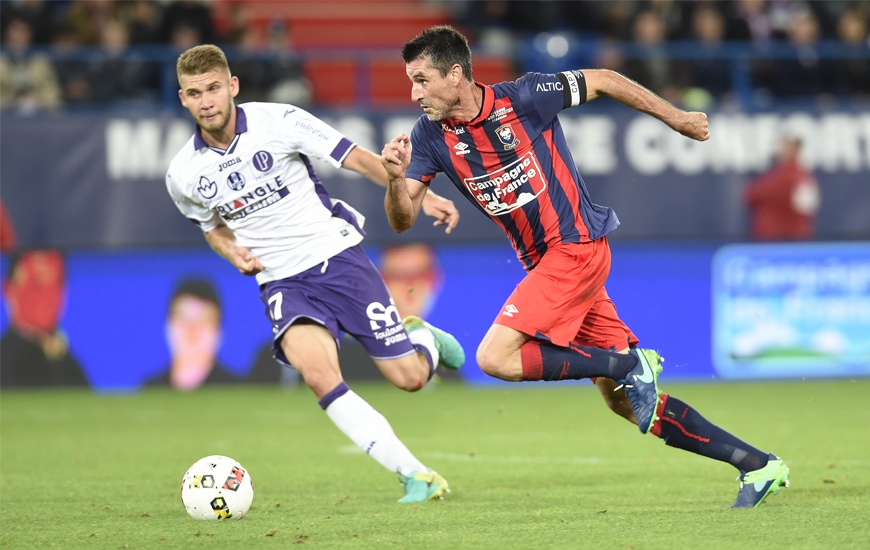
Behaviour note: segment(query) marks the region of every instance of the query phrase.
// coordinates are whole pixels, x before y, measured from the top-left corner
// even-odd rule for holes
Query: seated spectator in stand
[[[33,31],[29,24],[23,19],[16,18],[8,22],[3,38],[5,48],[0,55],[0,109],[14,109],[26,115],[37,111],[55,109],[61,105],[61,96],[56,74],[48,58],[44,55],[33,52],[31,48]]]
[[[115,18],[116,9],[121,3],[103,0],[74,0],[67,11],[63,25],[68,26],[76,34],[78,42],[84,45],[95,45],[99,44],[103,27]]]
[[[773,36],[773,29],[765,8],[765,0],[739,0],[728,5],[728,19],[726,36],[728,40],[737,41],[749,41],[761,43],[771,40]]]
[[[166,324],[166,335],[170,353],[170,363],[161,375],[148,381],[146,385],[168,385],[180,391],[191,391],[205,384],[224,384],[238,381],[237,377],[219,363],[217,356],[222,337],[221,320],[222,315],[220,301],[214,288],[209,282],[201,280],[187,280],[180,283],[170,299]]]
[[[129,35],[126,26],[118,20],[112,20],[103,25],[101,32],[101,43],[100,52],[92,61],[89,67],[93,93],[91,100],[103,104],[107,104],[115,101],[152,99],[158,97],[159,85],[157,81],[157,65],[148,61],[140,55],[129,52]]]
[[[93,85],[90,74],[88,61],[80,56],[81,44],[73,28],[66,23],[58,27],[51,46],[53,61],[64,103],[70,105],[91,102],[94,95]]]
[[[820,205],[820,191],[814,176],[803,167],[799,159],[801,141],[794,137],[784,137],[777,150],[777,164],[772,168],[749,183],[744,191],[744,201],[749,210],[752,239],[765,241],[776,240],[804,240],[811,239],[814,231],[814,217]]]
[[[731,91],[730,61],[717,55],[722,51],[721,45],[725,34],[725,21],[722,15],[712,6],[699,6],[692,15],[693,39],[698,41],[699,50],[703,57],[699,59],[692,59],[688,64],[689,68],[691,85],[695,88],[703,89],[716,100],[722,100]],[[702,110],[710,105],[693,105],[695,109]]]
[[[215,35],[211,12],[207,4],[201,0],[175,0],[165,5],[164,12],[164,43],[175,42],[173,37],[178,27],[186,27],[195,29],[200,40],[194,44],[205,43],[214,43]]]
[[[4,281],[3,290],[8,311],[10,326],[0,341],[0,388],[60,386],[87,386],[87,380],[80,364],[70,351],[66,335],[59,327],[66,295],[65,266],[63,255],[58,250],[27,250],[10,256],[8,276]]]
[[[656,12],[647,10],[639,13],[633,24],[632,38],[643,50],[642,57],[627,59],[624,64],[625,75],[641,84],[665,99],[673,103],[678,103],[681,98],[681,90],[684,84],[684,80],[680,64],[670,58],[664,48],[664,44],[667,38],[666,27],[660,16]]]
[[[817,50],[820,34],[819,26],[816,18],[811,11],[801,11],[793,17],[789,29],[789,42],[795,49],[796,57],[776,60],[772,63],[773,70],[769,75],[768,87],[774,96],[782,98],[787,97],[814,97],[828,91],[832,75],[827,64],[820,59]]]
[[[164,38],[162,34],[164,23],[162,9],[160,4],[151,0],[133,0],[121,4],[122,14],[122,19],[126,24],[129,34],[129,43],[135,45],[148,45],[161,44]]]
[[[311,104],[311,85],[303,73],[301,59],[293,48],[291,30],[282,20],[276,19],[270,23],[264,37],[254,25],[247,25],[240,37],[237,51],[238,57],[233,59],[234,72],[246,85],[236,99],[241,103],[255,101],[265,101],[279,103],[287,103],[305,108]]]
[[[50,43],[54,29],[54,12],[61,7],[59,2],[51,2],[43,0],[20,0],[16,1],[6,1],[0,2],[0,26],[2,30],[0,34],[5,34],[7,22],[16,19],[21,19],[28,23],[33,32],[32,43],[39,45],[46,45]]]
[[[870,41],[868,37],[867,20],[860,12],[854,10],[844,12],[840,19],[838,27],[838,36],[841,42],[849,48],[850,52],[856,54],[855,57],[837,60],[834,78],[834,92],[840,95],[849,95],[866,98],[870,95]]]

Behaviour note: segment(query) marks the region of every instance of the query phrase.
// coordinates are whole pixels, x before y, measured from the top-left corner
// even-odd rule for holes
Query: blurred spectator
[[[699,59],[694,59],[688,64],[690,73],[690,80],[693,86],[704,90],[719,101],[731,89],[730,60],[718,56],[722,51],[721,45],[725,34],[725,21],[722,15],[711,6],[706,5],[695,10],[692,16],[692,38],[698,41],[699,52],[703,57]],[[692,105],[692,109],[703,110],[707,105]]]
[[[0,252],[7,253],[11,252],[16,246],[17,242],[17,238],[14,228],[13,221],[9,215],[4,203],[0,199]]]
[[[867,20],[856,9],[844,12],[840,19],[838,27],[838,36],[842,43],[848,47],[850,51],[855,57],[837,60],[834,80],[834,91],[839,94],[849,94],[867,97],[870,93],[870,43],[868,37]]]
[[[640,2],[637,11],[638,14],[649,12],[656,14],[663,27],[664,31],[665,40],[672,40],[689,39],[691,14],[695,6],[700,2],[687,2],[680,0],[645,0]]]
[[[115,19],[116,3],[111,1],[101,0],[75,0],[67,12],[65,22],[76,34],[77,42],[84,45],[95,45],[99,43],[103,28],[106,24]]]
[[[184,51],[192,47],[204,43],[200,31],[194,26],[181,24],[177,24],[172,27],[170,38],[170,43],[173,49],[178,52]],[[175,72],[173,67],[171,72]]]
[[[267,101],[279,103],[288,103],[302,107],[308,107],[311,101],[311,85],[303,73],[301,59],[293,48],[292,33],[283,20],[275,19],[268,25],[265,36],[260,36],[255,26],[249,25],[241,36],[236,53],[232,60],[233,72],[244,84],[237,98],[238,103],[252,101]]]
[[[741,41],[764,42],[773,39],[773,29],[765,8],[765,0],[736,0],[736,4],[731,7],[727,36],[729,40]]]
[[[0,370],[0,387],[84,386],[88,383],[78,361],[70,352],[67,337],[59,327],[66,295],[65,264],[63,256],[58,250],[27,250],[11,256],[8,274],[4,282],[3,290],[10,320],[10,328],[0,340],[0,355],[2,359]]]
[[[0,55],[0,108],[14,108],[23,113],[30,113],[40,110],[53,109],[59,107],[61,100],[60,90],[54,70],[47,56],[32,51],[32,28],[25,20],[16,18],[8,22],[4,36],[5,47]]]
[[[177,0],[166,5],[164,11],[164,41],[178,45],[176,35],[179,27],[196,30],[198,38],[193,44],[208,43],[214,43],[215,35],[211,13],[206,3],[201,0]]]
[[[161,5],[152,0],[134,0],[121,3],[120,7],[122,11],[121,17],[127,26],[129,37],[129,43],[135,45],[143,45],[160,44],[163,40],[163,27],[164,23]]]
[[[58,28],[51,46],[54,65],[61,90],[64,103],[69,105],[91,101],[94,95],[93,86],[89,72],[89,65],[87,61],[81,54],[81,44],[78,40],[78,36],[70,25],[65,23]]]
[[[801,141],[793,137],[784,137],[777,150],[777,164],[767,172],[752,180],[747,186],[744,193],[744,200],[750,212],[751,236],[757,240],[804,240],[812,238],[814,227],[814,218],[820,204],[820,191],[814,176],[801,165],[799,158]]]
[[[93,84],[93,93],[90,100],[102,103],[109,103],[113,101],[146,99],[158,95],[157,65],[147,61],[141,54],[129,52],[129,34],[126,26],[118,20],[112,20],[102,26],[100,50],[89,64],[90,80]]]
[[[816,18],[811,11],[803,11],[793,16],[789,30],[789,43],[796,49],[796,57],[787,59],[776,60],[773,66],[767,86],[776,97],[810,96],[816,96],[828,90],[830,83],[831,75],[828,64],[821,61],[817,50],[820,34],[818,23]]]
[[[626,60],[625,65],[625,75],[651,90],[665,99],[674,103],[680,100],[681,89],[684,83],[680,65],[668,56],[663,47],[666,39],[666,28],[660,16],[655,11],[644,11],[637,16],[633,24],[633,39],[642,49],[643,57]]]
[[[166,337],[170,352],[170,363],[161,375],[148,381],[145,385],[169,385],[178,390],[191,391],[205,384],[223,384],[238,381],[238,378],[218,362],[217,355],[221,342],[222,334],[221,324],[222,320],[221,304],[215,289],[209,282],[202,280],[186,280],[181,282],[172,295],[169,305],[166,324]]]
[[[32,43],[39,45],[46,45],[50,42],[54,28],[53,12],[51,8],[58,7],[61,3],[50,3],[43,0],[21,0],[12,2],[6,1],[0,3],[0,25],[5,35],[7,22],[16,19],[25,20],[32,30]]]

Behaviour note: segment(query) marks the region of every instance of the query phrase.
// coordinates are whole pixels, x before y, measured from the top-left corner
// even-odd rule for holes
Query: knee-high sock
[[[356,444],[379,463],[389,470],[407,476],[414,471],[427,471],[426,467],[414,456],[397,437],[386,418],[350,389],[345,382],[341,382],[338,386],[321,398],[318,402],[336,426]]]
[[[542,380],[549,381],[602,377],[618,380],[624,379],[637,364],[637,356],[630,354],[622,354],[598,348],[579,346],[561,347],[531,339],[520,348],[522,360],[523,380],[528,381]]]
[[[710,458],[728,463],[743,471],[752,471],[765,467],[768,461],[768,454],[748,444],[710,422],[687,404],[663,392],[657,411],[658,418],[651,429],[653,434],[663,439],[667,445],[689,451]]]

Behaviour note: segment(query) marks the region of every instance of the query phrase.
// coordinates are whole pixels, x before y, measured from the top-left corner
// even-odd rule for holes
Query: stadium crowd
[[[729,100],[741,73],[733,69],[751,45],[746,87],[756,96],[775,98],[806,97],[867,99],[870,95],[870,2],[854,0],[622,0],[608,1],[576,0],[419,0],[420,7],[441,9],[447,19],[470,35],[475,51],[488,55],[512,57],[518,73],[551,67],[566,68],[578,64],[616,69],[677,104],[702,95],[706,102]],[[24,112],[112,103],[153,105],[168,100],[166,81],[174,78],[174,61],[180,51],[199,43],[217,43],[235,52],[234,69],[245,84],[242,101],[266,100],[308,105],[312,101],[311,84],[305,77],[305,61],[311,50],[293,48],[292,20],[278,15],[263,25],[253,23],[249,7],[268,0],[57,0],[1,0],[0,7],[2,50],[0,57],[0,106]],[[223,4],[229,16],[222,25],[216,24],[216,6]]]

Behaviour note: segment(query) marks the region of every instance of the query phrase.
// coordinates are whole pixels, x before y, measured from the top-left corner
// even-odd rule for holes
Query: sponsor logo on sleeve
[[[506,214],[536,199],[547,187],[547,183],[533,151],[529,151],[517,160],[499,169],[485,175],[472,178],[465,178],[463,182],[471,195],[486,212],[492,216]]]
[[[539,82],[536,87],[536,92],[563,91],[563,86],[561,82],[557,81],[558,82]]]

